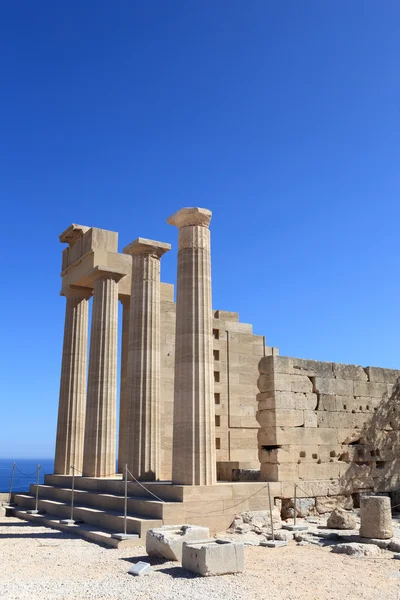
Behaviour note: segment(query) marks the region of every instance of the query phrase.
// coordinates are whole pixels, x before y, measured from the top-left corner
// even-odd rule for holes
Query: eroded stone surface
[[[175,526],[165,526],[158,528],[148,530],[146,536],[146,551],[148,555],[175,561],[182,561],[182,544],[187,541],[206,539],[209,535],[209,529],[205,527],[186,525],[177,525]]]
[[[350,543],[346,543],[334,545],[332,548],[332,553],[339,553],[346,554],[350,556],[364,557],[365,556],[377,556],[381,555],[382,551],[376,545],[368,544],[363,544],[355,542]]]
[[[183,568],[203,576],[212,576],[233,573],[244,572],[244,547],[241,543],[222,540],[204,540],[196,543],[190,542],[185,542],[183,546],[182,563]]]
[[[367,496],[361,498],[360,507],[360,517],[361,521],[360,530],[360,536],[368,538],[388,539],[393,537],[393,532],[390,497],[382,496]]]
[[[339,508],[336,508],[331,514],[327,522],[327,526],[332,529],[339,529],[352,530],[356,528],[356,519],[353,513]]]

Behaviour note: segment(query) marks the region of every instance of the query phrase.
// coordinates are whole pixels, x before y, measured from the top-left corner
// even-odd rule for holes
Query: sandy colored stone
[[[357,524],[355,516],[352,512],[347,511],[340,508],[335,508],[332,512],[327,521],[327,526],[332,529],[345,529],[351,530],[355,529]]]
[[[124,248],[124,252],[132,256],[131,297],[129,323],[127,386],[127,404],[125,430],[126,458],[129,470],[135,478],[145,480],[159,479],[161,474],[161,421],[160,378],[161,371],[160,360],[160,257],[172,247],[168,244],[142,238],[139,238]]]
[[[168,560],[182,561],[182,549],[184,542],[206,539],[209,535],[209,529],[204,527],[185,525],[172,525],[148,530],[146,536],[146,551],[149,556],[164,558]]]
[[[388,539],[393,537],[393,531],[390,498],[385,496],[363,496],[360,501],[360,518],[361,522],[360,529],[360,536],[368,538]]]
[[[168,223],[177,226],[179,231],[178,244],[177,300],[176,315],[175,370],[172,479],[174,483],[190,485],[211,485],[216,483],[215,401],[213,396],[215,376],[213,354],[211,287],[211,258],[209,226],[212,214],[208,209],[194,208],[183,208],[168,219]]]
[[[182,568],[204,576],[210,576],[223,575],[231,573],[240,573],[244,571],[244,546],[240,543],[231,541],[210,539],[195,543],[191,542],[185,542],[183,546],[182,563]]]
[[[88,302],[92,291],[85,288],[70,288],[63,293],[66,297],[66,305],[60,389],[54,472],[58,474],[70,474],[72,466],[82,472],[86,406],[86,380],[88,345]]]
[[[121,272],[115,272],[107,267],[100,267],[95,269],[92,275],[95,279],[94,286],[92,318],[88,381],[88,386],[83,465],[82,470],[85,476],[96,477],[103,477],[113,475],[116,469],[116,422],[117,376],[118,292],[118,281],[125,275]]]

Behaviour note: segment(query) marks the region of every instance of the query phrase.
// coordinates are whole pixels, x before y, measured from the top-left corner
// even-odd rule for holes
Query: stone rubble
[[[327,526],[332,529],[337,529],[352,530],[356,528],[356,519],[353,513],[339,508],[335,508],[330,515],[327,522]]]

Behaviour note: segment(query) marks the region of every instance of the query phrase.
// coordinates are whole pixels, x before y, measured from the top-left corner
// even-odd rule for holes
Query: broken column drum
[[[368,538],[387,539],[393,537],[393,532],[391,508],[391,502],[389,497],[385,496],[367,496],[361,498],[360,505],[360,536]]]
[[[183,208],[168,219],[168,223],[177,226],[179,231],[178,244],[177,295],[176,320],[173,447],[172,483],[191,485],[211,485],[216,483],[215,418],[215,411],[213,395],[213,358],[211,280],[210,231],[211,211],[199,208]]]

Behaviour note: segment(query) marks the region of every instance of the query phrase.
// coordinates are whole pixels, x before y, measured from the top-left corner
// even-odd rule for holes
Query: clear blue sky
[[[162,280],[174,282],[176,265],[176,231],[164,222],[171,213],[183,206],[201,205],[213,210],[213,307],[236,311],[284,355],[397,368],[399,364],[400,324],[399,308],[400,130],[400,3],[396,0],[285,0],[214,0],[84,1],[2,2],[0,23],[1,87],[0,183],[2,212],[1,257],[2,293],[0,297],[1,375],[0,456],[53,456],[65,301],[59,296],[62,247],[57,236],[72,222],[119,231],[120,249],[139,235],[173,243],[174,250],[162,259]]]

